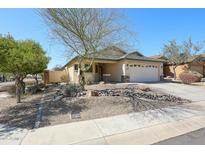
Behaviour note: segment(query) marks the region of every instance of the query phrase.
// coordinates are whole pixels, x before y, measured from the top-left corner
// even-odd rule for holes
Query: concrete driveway
[[[137,83],[141,85],[146,85],[151,87],[156,88],[173,95],[178,96],[183,98],[192,100],[194,102],[201,101],[205,101],[205,87],[199,86],[188,85],[177,83],[161,82],[157,83]]]

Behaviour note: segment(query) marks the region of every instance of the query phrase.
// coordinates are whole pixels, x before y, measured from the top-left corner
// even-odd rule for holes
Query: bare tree
[[[176,69],[180,64],[185,63],[191,58],[193,58],[200,52],[201,52],[204,46],[203,42],[193,43],[192,38],[191,40],[191,36],[190,38],[180,44],[177,44],[176,40],[174,39],[170,41],[166,44],[164,46],[163,51],[163,55],[167,58],[169,63],[173,65],[174,77],[175,81],[176,79]]]
[[[91,66],[98,51],[106,47],[114,45],[125,45],[124,43],[128,35],[134,33],[129,33],[126,27],[121,21],[122,17],[120,12],[109,9],[76,9],[70,8],[72,9],[44,9],[40,11],[40,13],[44,20],[49,26],[54,36],[64,43],[65,47],[69,49],[67,50],[74,53],[78,56],[79,68],[79,81],[83,89],[85,84],[84,72],[88,70]],[[90,59],[89,65],[86,68],[82,65],[85,59]]]
[[[195,43],[193,42],[191,37],[190,36],[187,40],[182,43],[182,46],[183,52],[187,54],[188,56],[187,58],[193,57],[200,53],[200,52],[204,52],[202,51],[204,47],[204,42],[197,42]]]
[[[62,66],[60,65],[55,65],[52,69],[52,70],[57,71],[58,71],[62,70]]]

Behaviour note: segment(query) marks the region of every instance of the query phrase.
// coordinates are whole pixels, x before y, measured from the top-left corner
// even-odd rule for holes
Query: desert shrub
[[[74,84],[70,84],[68,85],[67,85],[64,91],[64,95],[71,97],[76,97],[78,93],[82,91],[82,87],[80,85]]]
[[[33,94],[35,94],[42,91],[45,87],[46,86],[42,83],[40,83],[40,84],[32,86],[27,87],[26,89],[26,93]]]
[[[190,84],[195,82],[199,82],[203,76],[203,75],[195,71],[191,71],[187,72],[184,72],[179,75],[180,80],[184,83],[186,84]]]
[[[93,83],[89,80],[87,80],[85,81],[87,85],[89,85]]]

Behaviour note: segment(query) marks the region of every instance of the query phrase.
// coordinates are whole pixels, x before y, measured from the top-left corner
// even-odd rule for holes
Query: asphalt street
[[[203,128],[198,130],[197,130],[183,135],[172,138],[156,143],[154,144],[159,145],[205,145],[205,128]]]

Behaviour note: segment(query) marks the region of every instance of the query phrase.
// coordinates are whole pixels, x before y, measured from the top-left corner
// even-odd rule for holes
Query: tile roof
[[[143,56],[140,52],[136,51],[134,52],[128,53],[121,55],[104,54],[99,53],[97,55],[96,53],[95,59],[104,60],[114,60],[116,61],[125,59],[134,60],[150,61],[155,62],[161,62],[164,60],[156,59],[152,58]]]
[[[95,52],[95,56],[90,55],[90,56],[87,57],[89,58],[94,57],[95,59],[100,60],[110,60],[117,61],[125,59],[132,60],[151,61],[149,62],[164,62],[164,60],[160,59],[153,58],[149,57],[146,57],[140,53],[141,52],[136,51],[129,53],[126,52],[117,47],[111,47],[107,48],[96,53]],[[77,55],[76,57],[69,61],[64,67],[66,66],[72,61],[77,58],[79,57]]]

